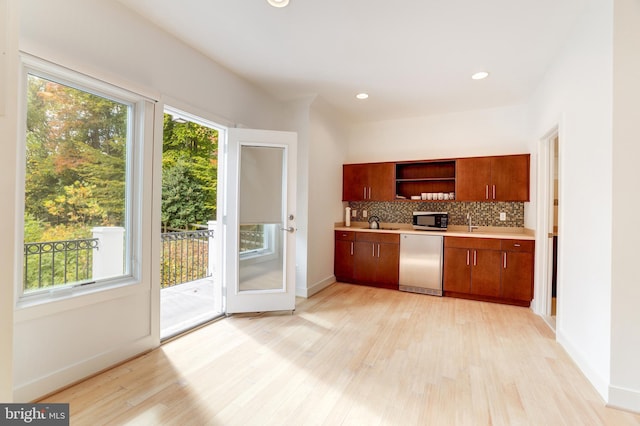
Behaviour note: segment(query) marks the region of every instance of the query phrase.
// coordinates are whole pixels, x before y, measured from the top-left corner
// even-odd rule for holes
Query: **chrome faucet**
[[[473,226],[472,223],[471,217],[470,213],[467,213],[468,227],[468,232],[472,232],[474,229],[478,229],[480,227],[476,226]]]

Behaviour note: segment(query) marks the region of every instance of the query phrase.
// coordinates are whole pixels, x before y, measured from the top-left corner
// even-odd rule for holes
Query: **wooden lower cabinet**
[[[488,297],[501,297],[500,278],[500,271],[499,267],[501,255],[499,251],[494,250],[474,249],[472,256],[471,293],[476,295]]]
[[[335,231],[335,242],[334,265],[334,274],[338,281],[347,282],[353,281],[353,275],[355,240],[355,232],[351,231]]]
[[[502,297],[506,299],[525,302],[529,303],[533,298],[534,272],[534,257],[535,245],[534,241],[526,240],[502,240],[502,268],[501,272],[502,282]]]
[[[527,240],[507,240],[479,238],[445,237],[443,286],[445,296],[450,296],[528,306],[533,297],[533,257],[534,242]]]
[[[399,274],[399,235],[375,232],[336,231],[334,273],[339,281],[356,283],[388,288],[398,288]],[[351,241],[349,234],[354,234]]]

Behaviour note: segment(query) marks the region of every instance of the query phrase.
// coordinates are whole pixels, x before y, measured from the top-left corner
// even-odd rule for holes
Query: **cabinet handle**
[[[365,187],[363,187],[363,199],[367,200],[365,199],[367,199],[367,188]]]
[[[503,268],[506,269],[507,269],[507,254],[505,251],[503,254]]]
[[[371,187],[369,187],[368,198],[369,199],[371,199]]]
[[[375,257],[375,244],[372,243],[372,257]]]
[[[466,263],[468,267],[470,263],[470,250],[467,250],[467,254]]]
[[[351,242],[351,254],[353,257],[354,253],[354,242]]]
[[[517,243],[514,243],[514,247],[521,247],[521,245]]]
[[[496,186],[494,183],[493,188],[493,198],[495,201],[496,197]]]
[[[487,185],[489,184],[485,185],[485,199],[489,200],[489,185]]]
[[[377,256],[379,259],[380,255],[380,245],[379,243],[377,248],[378,250]]]
[[[473,265],[476,266],[477,266],[477,250],[474,250],[473,259]]]

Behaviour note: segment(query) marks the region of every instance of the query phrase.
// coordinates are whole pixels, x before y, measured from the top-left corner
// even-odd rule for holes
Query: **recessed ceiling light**
[[[289,0],[267,0],[267,1],[271,6],[279,8],[285,7],[289,4]]]
[[[360,93],[356,95],[356,98],[362,100],[366,99],[370,96],[366,93]]]
[[[485,78],[489,76],[489,73],[484,71],[481,71],[474,74],[473,74],[471,78],[475,80],[480,80]]]

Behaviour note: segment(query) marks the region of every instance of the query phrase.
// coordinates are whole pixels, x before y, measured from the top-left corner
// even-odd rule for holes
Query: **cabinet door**
[[[395,163],[376,163],[368,165],[368,200],[373,201],[391,201],[395,199]]]
[[[483,201],[488,200],[491,180],[491,157],[481,157],[479,158],[469,158],[456,160],[456,200],[461,201]]]
[[[399,244],[377,243],[376,248],[377,261],[376,270],[375,283],[380,284],[398,285],[399,281]]]
[[[364,164],[355,164],[351,165],[343,165],[343,201],[364,201],[368,195],[367,191],[368,183],[368,167]]]
[[[377,258],[376,257],[376,250],[375,250],[377,243],[369,242],[362,242],[356,241],[354,245],[354,262],[353,275],[356,282],[369,283],[375,282]]]
[[[336,240],[335,243],[334,268],[334,274],[338,281],[342,281],[351,282],[353,279],[355,242],[346,240]]]
[[[493,157],[491,163],[491,180],[490,199],[498,201],[529,201],[529,155],[515,155],[509,156]]]
[[[362,283],[377,285],[398,285],[399,277],[399,245],[395,244],[374,242],[360,242],[356,241],[354,247],[354,260],[353,273],[354,281]]]
[[[443,285],[444,291],[463,293],[470,293],[471,287],[471,268],[470,263],[472,250],[464,248],[445,248],[444,253],[444,260]]]
[[[533,253],[525,252],[508,252],[502,252],[502,298],[525,301],[530,301],[533,299],[533,281],[534,259]]]
[[[478,250],[474,249],[472,252],[471,293],[477,295],[495,297],[500,297],[500,270],[501,252],[496,250]]]

